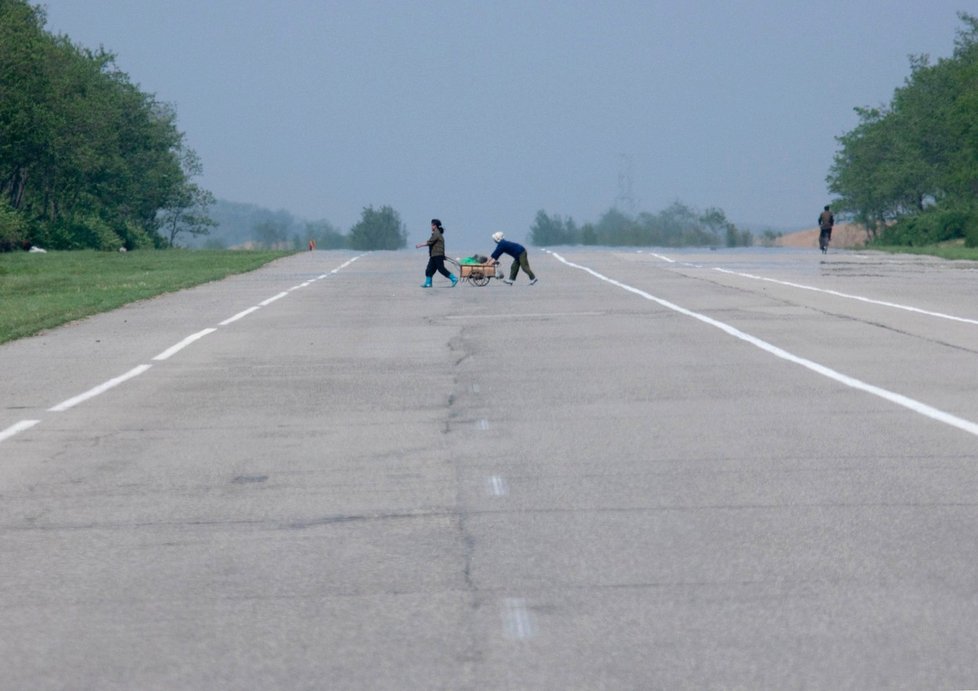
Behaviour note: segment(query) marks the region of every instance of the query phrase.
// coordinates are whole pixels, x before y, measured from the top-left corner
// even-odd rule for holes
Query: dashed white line
[[[332,274],[338,273],[338,272],[347,267],[356,261],[360,258],[365,255],[362,254],[352,258],[330,272]]]
[[[481,430],[488,430],[490,426],[488,419],[480,419],[477,423],[477,427]]]
[[[503,603],[503,628],[505,637],[512,640],[524,640],[532,638],[536,635],[536,628],[528,610],[524,598],[506,598]]]
[[[40,423],[40,420],[23,420],[9,427],[4,430],[0,431],[0,442],[5,440]]]
[[[86,392],[65,401],[49,409],[49,412],[62,412],[81,403],[97,396],[120,384],[141,374],[150,369],[152,365],[144,364],[136,367],[121,376],[111,379],[93,388]]]
[[[189,336],[173,346],[172,346],[152,359],[156,361],[162,361],[167,359],[192,343],[216,331],[216,328],[207,328]]]
[[[109,380],[79,395],[66,400],[48,409],[48,412],[62,412],[99,395],[118,385],[143,373],[153,366],[145,364],[138,366],[118,377]],[[216,331],[218,328],[207,328],[189,336],[153,358],[154,361],[164,361],[192,343]],[[290,291],[284,291],[221,322],[218,326],[226,326],[288,295]],[[39,420],[25,420],[0,431],[0,442],[39,423]],[[316,279],[312,279],[290,289],[293,290],[310,285],[313,281],[325,278],[340,271],[365,255],[359,255],[352,258],[327,274],[322,274]]]
[[[280,299],[288,296],[288,291],[284,291],[263,301],[258,304],[263,307],[268,305]]]
[[[782,359],[799,365],[852,388],[872,394],[924,416],[978,436],[978,423],[958,417],[906,396],[872,385],[791,353],[729,325],[702,314],[697,313],[601,274],[587,267],[569,261],[554,252],[550,251],[553,256],[566,265],[586,272],[603,281],[649,300],[669,309],[717,328],[733,336]]]
[[[488,493],[492,496],[500,497],[508,495],[509,491],[508,484],[505,479],[499,476],[491,476],[488,480],[487,485]]]
[[[226,326],[262,308],[260,305],[255,305],[219,323],[219,326]]]

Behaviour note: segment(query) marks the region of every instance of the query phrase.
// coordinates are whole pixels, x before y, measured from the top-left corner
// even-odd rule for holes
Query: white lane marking
[[[173,346],[172,346],[152,359],[156,361],[162,361],[167,359],[192,343],[216,331],[216,328],[207,328],[189,336]]]
[[[480,390],[480,386],[478,383],[474,383],[473,385],[472,383],[472,389],[473,393],[479,393],[481,389]]]
[[[362,254],[352,258],[346,262],[330,272],[331,274],[335,274],[347,267],[362,257],[367,255]]]
[[[226,326],[262,308],[260,305],[255,305],[219,323],[219,326]]]
[[[284,291],[259,303],[260,306],[266,306],[284,297],[288,296],[288,292]]]
[[[659,254],[654,252],[649,252],[650,255],[664,261],[668,263],[676,263],[676,260],[670,258],[664,255]]]
[[[490,422],[486,419],[480,419],[477,424],[478,428],[481,430],[488,430],[490,426],[489,423]]]
[[[241,312],[219,323],[219,326],[226,326],[247,316],[260,309],[260,308],[286,296],[291,292],[308,286],[319,280],[327,278],[330,274],[334,274],[346,267],[364,255],[360,255],[349,260],[329,273],[322,274],[313,279],[310,279],[279,294],[265,300],[260,303]]]
[[[902,310],[939,318],[965,323],[978,325],[978,320],[959,317],[938,312],[930,311],[902,304],[868,298],[827,289],[745,273],[714,267],[716,271],[760,281],[764,281],[805,290],[823,293],[839,297]]]
[[[143,364],[120,376],[112,379],[81,394],[48,409],[48,412],[62,412],[99,395],[116,386],[147,371],[153,365]],[[190,336],[153,358],[156,362],[165,360],[183,348],[197,340],[217,330],[216,328],[208,328]],[[231,323],[283,297],[288,296],[288,292],[283,292],[262,302],[257,306],[248,309],[220,323],[220,327]],[[352,258],[330,273],[334,274],[351,264],[365,254]],[[4,434],[19,426],[15,425],[5,430]],[[31,423],[36,425],[38,421],[24,421]],[[23,430],[17,429],[13,434]],[[1,441],[7,437],[0,437]],[[325,278],[327,273],[320,277]]]
[[[506,638],[513,640],[525,640],[536,636],[536,628],[528,610],[524,598],[506,598],[503,603],[503,627]]]
[[[9,427],[4,430],[0,431],[0,442],[5,440],[40,423],[40,420],[23,420]]]
[[[509,319],[518,318],[542,318],[588,316],[605,316],[607,313],[596,311],[576,311],[574,312],[550,312],[528,313],[509,312],[501,313],[487,313],[456,315],[447,315],[441,318],[448,320],[496,319],[501,318]]]
[[[908,397],[867,383],[791,353],[722,322],[692,311],[638,289],[605,276],[587,267],[570,262],[554,252],[549,252],[557,259],[568,266],[582,270],[604,281],[679,313],[715,327],[733,336],[780,358],[799,365],[852,388],[872,394],[922,415],[978,436],[978,423],[960,418]]]
[[[507,496],[509,492],[508,484],[505,479],[499,476],[491,476],[488,480],[488,491],[490,495],[498,497]]]
[[[48,412],[62,412],[81,403],[97,396],[122,383],[143,373],[152,367],[152,365],[145,364],[136,367],[121,376],[114,378],[79,395],[69,399],[49,409]]]

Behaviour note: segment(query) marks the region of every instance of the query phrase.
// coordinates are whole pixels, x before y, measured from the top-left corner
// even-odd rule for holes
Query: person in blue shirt
[[[529,285],[535,285],[538,280],[533,272],[530,268],[527,256],[527,250],[520,244],[504,239],[504,234],[501,232],[497,232],[492,235],[493,241],[497,243],[497,247],[491,255],[491,260],[493,264],[498,263],[498,260],[502,254],[507,254],[515,259],[511,267],[509,279],[503,279],[509,286],[513,284],[521,267],[530,279]]]

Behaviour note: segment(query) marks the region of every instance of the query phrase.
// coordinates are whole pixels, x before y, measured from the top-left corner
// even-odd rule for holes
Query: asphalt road
[[[380,689],[975,688],[978,684],[978,265],[914,257],[808,250],[664,251],[531,250],[539,285],[445,286],[421,290],[422,254],[310,252],[282,260],[256,272],[127,307],[0,348],[0,689]]]

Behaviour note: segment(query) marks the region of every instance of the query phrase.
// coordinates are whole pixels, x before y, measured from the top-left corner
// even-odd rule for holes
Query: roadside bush
[[[967,211],[959,209],[935,209],[901,219],[881,232],[876,240],[881,244],[888,245],[920,246],[931,245],[959,238],[965,237],[965,230],[972,216]]]
[[[971,214],[966,223],[964,233],[966,247],[978,247],[978,214]]]
[[[8,252],[17,249],[21,249],[27,241],[27,225],[21,215],[16,211],[4,200],[0,200],[0,252]]]
[[[151,234],[147,232],[140,226],[128,220],[117,232],[122,246],[129,250],[148,249],[159,248],[162,244],[162,237],[157,234]]]
[[[123,240],[112,228],[109,224],[94,214],[76,214],[49,224],[39,239],[45,248],[61,250],[92,249],[107,251],[116,251],[123,246]]]

